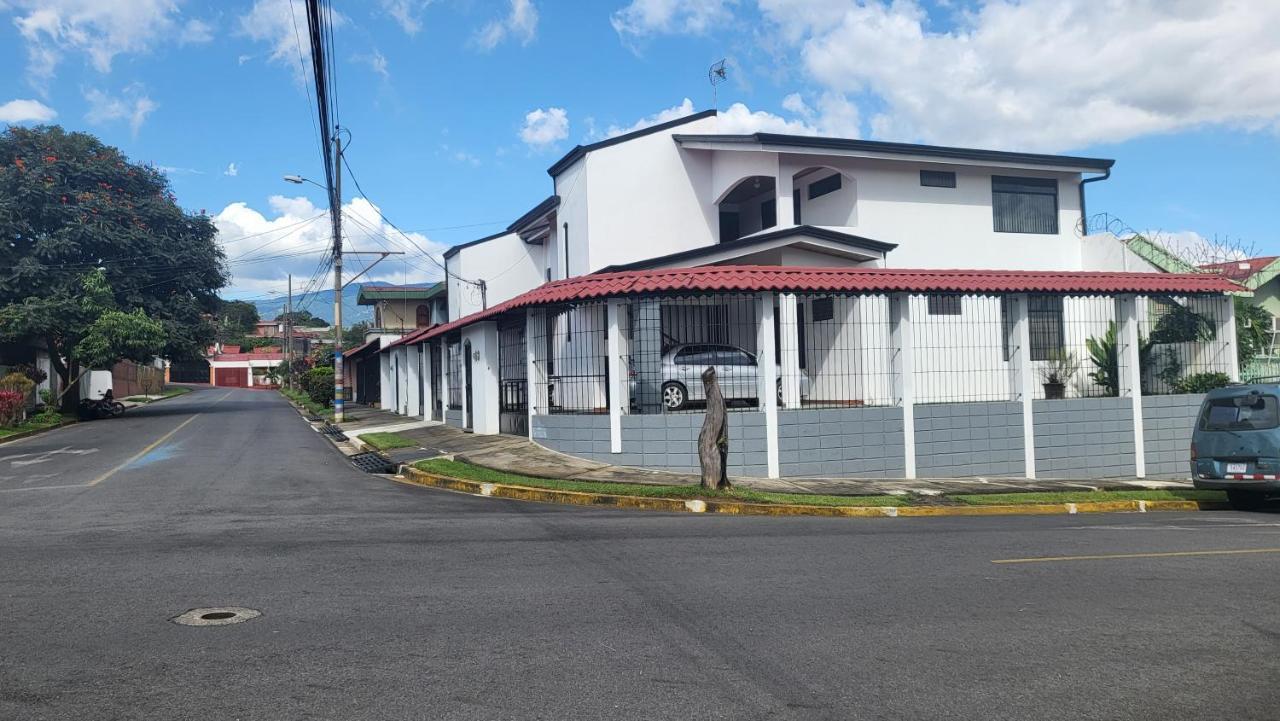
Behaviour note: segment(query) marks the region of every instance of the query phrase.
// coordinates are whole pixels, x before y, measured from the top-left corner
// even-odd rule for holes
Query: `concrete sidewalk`
[[[392,459],[401,463],[442,455],[452,455],[458,460],[509,473],[545,478],[672,485],[693,485],[699,483],[698,475],[617,466],[570,456],[547,449],[523,437],[507,435],[475,435],[450,426],[433,422],[395,432],[418,443],[419,449],[397,449]],[[1189,481],[1157,481],[1134,479],[1090,480],[1036,480],[1009,478],[901,479],[804,478],[782,479],[732,477],[735,485],[753,490],[831,495],[885,495],[910,494],[928,496],[950,494],[1052,491],[1171,489],[1192,489]],[[357,433],[373,430],[375,425],[390,426],[396,422],[405,423],[405,417],[382,411],[363,412],[353,423],[341,425],[350,436],[349,424]]]

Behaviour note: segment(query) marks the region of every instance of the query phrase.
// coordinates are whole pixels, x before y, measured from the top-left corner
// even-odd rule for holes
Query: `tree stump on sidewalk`
[[[714,367],[707,367],[701,375],[706,399],[706,409],[703,426],[699,435],[698,448],[701,471],[701,487],[711,490],[727,489],[731,487],[727,474],[728,437],[726,404],[718,383]]]

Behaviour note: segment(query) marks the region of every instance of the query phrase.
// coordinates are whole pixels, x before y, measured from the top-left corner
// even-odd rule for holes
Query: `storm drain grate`
[[[367,473],[380,474],[387,474],[394,473],[395,466],[390,459],[376,452],[367,452],[353,455],[348,458],[356,468]]]
[[[341,429],[329,423],[326,423],[319,428],[321,433],[335,440],[344,441],[348,439]]]

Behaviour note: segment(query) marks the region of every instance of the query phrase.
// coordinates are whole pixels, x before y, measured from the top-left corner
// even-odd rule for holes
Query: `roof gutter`
[[[1085,185],[1088,183],[1106,180],[1111,176],[1111,168],[1107,166],[1102,175],[1082,179],[1079,185],[1079,198],[1081,213],[1081,218],[1082,236],[1087,236],[1089,233],[1089,224],[1086,203]]]

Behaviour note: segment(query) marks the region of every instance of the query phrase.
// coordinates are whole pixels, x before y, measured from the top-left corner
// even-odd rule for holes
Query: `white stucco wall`
[[[1088,270],[1123,272],[1162,272],[1159,268],[1132,252],[1125,244],[1114,235],[1108,232],[1088,235],[1081,239],[1082,265]]]
[[[449,319],[453,320],[483,310],[485,302],[491,307],[544,283],[545,266],[543,245],[526,243],[515,233],[509,233],[460,250],[445,261],[449,272]],[[469,281],[486,281],[487,287],[483,297],[479,288]]]

